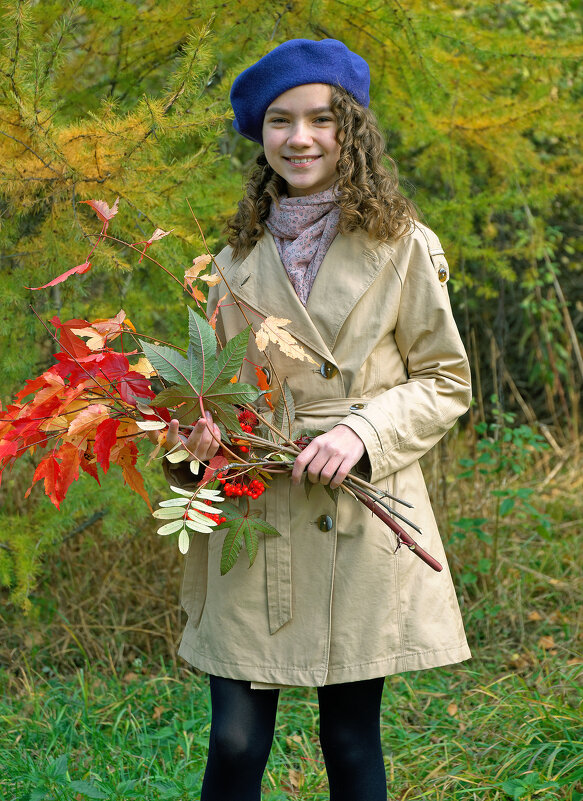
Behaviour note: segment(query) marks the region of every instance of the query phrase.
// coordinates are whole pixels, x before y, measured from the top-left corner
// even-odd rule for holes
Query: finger
[[[170,422],[166,438],[166,442],[169,449],[173,448],[177,444],[179,440],[179,421],[176,419],[172,419]]]
[[[354,464],[352,459],[345,459],[340,465],[337,469],[330,483],[330,488],[335,489],[341,485],[354,465]]]
[[[311,443],[296,457],[291,476],[292,483],[296,484],[296,485],[300,483],[303,472],[317,451],[317,447],[313,447],[313,443]]]
[[[320,472],[319,481],[324,485],[332,484],[336,479],[338,469],[342,463],[342,457],[336,457],[338,458],[329,459]]]

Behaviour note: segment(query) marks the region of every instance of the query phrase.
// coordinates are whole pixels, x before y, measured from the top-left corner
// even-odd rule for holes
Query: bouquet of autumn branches
[[[147,464],[158,458],[175,464],[190,458],[182,443],[167,452],[164,447],[169,420],[178,419],[185,439],[192,424],[209,410],[221,430],[221,448],[205,466],[190,460],[193,490],[172,486],[173,497],[162,501],[152,515],[164,522],[157,532],[162,535],[177,534],[180,552],[187,553],[191,536],[224,532],[220,572],[230,571],[244,545],[251,566],[258,551],[259,536],[279,536],[275,528],[251,511],[248,501],[269,490],[270,475],[291,471],[295,457],[315,433],[293,432],[294,403],[290,388],[273,371],[280,397],[273,407],[264,373],[257,368],[258,386],[237,381],[252,334],[260,351],[264,351],[269,341],[293,358],[312,360],[285,328],[287,320],[266,316],[255,333],[251,324],[227,342],[219,342],[214,327],[223,297],[208,316],[205,297],[197,283],[211,285],[223,279],[219,266],[215,275],[202,272],[214,261],[210,253],[196,258],[179,285],[191,295],[198,309],[188,308],[189,343],[186,350],[139,335],[123,310],[111,319],[50,321],[59,334],[46,330],[59,345],[54,364],[38,377],[29,380],[0,416],[0,473],[26,452],[47,449],[34,472],[31,484],[43,480],[46,494],[58,509],[72,483],[83,470],[99,482],[99,467],[105,475],[112,463],[120,466],[124,482],[152,508],[137,466],[138,442],[146,437],[157,441]],[[351,472],[337,491],[347,492],[377,515],[396,535],[398,548],[402,542],[436,571],[442,566],[419,546],[394,519],[399,518],[418,531],[415,525],[387,503],[387,499],[409,507],[405,501],[395,498]],[[110,222],[117,212],[117,200],[111,208],[103,201],[88,201],[102,221],[102,229],[85,262],[36,289],[45,289],[91,268],[90,258],[101,240],[121,241],[106,234]],[[176,278],[145,252],[152,244],[170,233],[157,229],[147,242],[124,243]],[[119,339],[120,351],[110,344]],[[312,487],[306,478],[306,493]]]

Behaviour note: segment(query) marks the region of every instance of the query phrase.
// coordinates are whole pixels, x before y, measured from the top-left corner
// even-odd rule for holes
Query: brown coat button
[[[440,267],[438,271],[438,276],[439,280],[441,283],[445,283],[447,281],[448,277],[448,273],[445,267]]]
[[[366,408],[366,404],[364,403],[354,403],[356,404],[352,404],[349,408],[350,411],[354,411],[359,410]]]
[[[338,372],[338,369],[335,365],[328,361],[325,361],[320,367],[319,371],[324,378],[329,379],[333,378]]]
[[[317,522],[320,530],[324,532],[330,531],[333,527],[333,522],[332,518],[328,515],[322,515],[318,518]]]

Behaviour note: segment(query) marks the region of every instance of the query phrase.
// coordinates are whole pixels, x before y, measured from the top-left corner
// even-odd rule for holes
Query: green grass
[[[537,662],[525,672],[511,671],[494,677],[493,666],[475,660],[467,665],[398,676],[386,680],[382,717],[383,742],[391,798],[410,801],[417,799],[455,800],[533,799],[579,801],[583,798],[583,721],[581,713],[581,665],[566,665],[565,657],[539,652]],[[43,678],[25,675],[18,691],[0,701],[0,797],[9,801],[105,799],[196,799],[200,790],[210,722],[207,680],[183,670],[176,673],[161,668],[155,675],[137,663],[124,677],[102,674],[96,668],[80,670],[68,678]],[[264,781],[265,800],[298,799],[324,801],[328,798],[325,774],[317,736],[317,698],[314,690],[295,689],[282,692],[275,740]]]
[[[459,666],[396,676],[386,680],[382,716],[382,732],[390,801],[583,801],[583,582],[580,554],[583,518],[581,458],[575,447],[565,470],[554,470],[554,455],[539,454],[522,443],[523,430],[506,429],[500,441],[489,439],[471,460],[465,442],[454,442],[464,457],[464,477],[445,452],[435,453],[427,471],[475,659]],[[177,602],[181,565],[174,549],[147,533],[114,541],[100,536],[68,539],[47,564],[27,617],[6,603],[0,612],[0,733],[0,801],[84,801],[91,798],[197,801],[204,769],[210,721],[207,681],[176,662],[176,638],[183,624]],[[314,689],[292,689],[281,694],[276,736],[265,775],[263,798],[267,801],[328,801],[326,776],[319,746],[317,697]]]

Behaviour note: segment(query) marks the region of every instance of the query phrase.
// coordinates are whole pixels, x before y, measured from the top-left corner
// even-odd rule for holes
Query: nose
[[[308,125],[303,121],[296,121],[293,125],[289,133],[288,140],[288,146],[298,149],[299,148],[309,147],[313,141]]]

